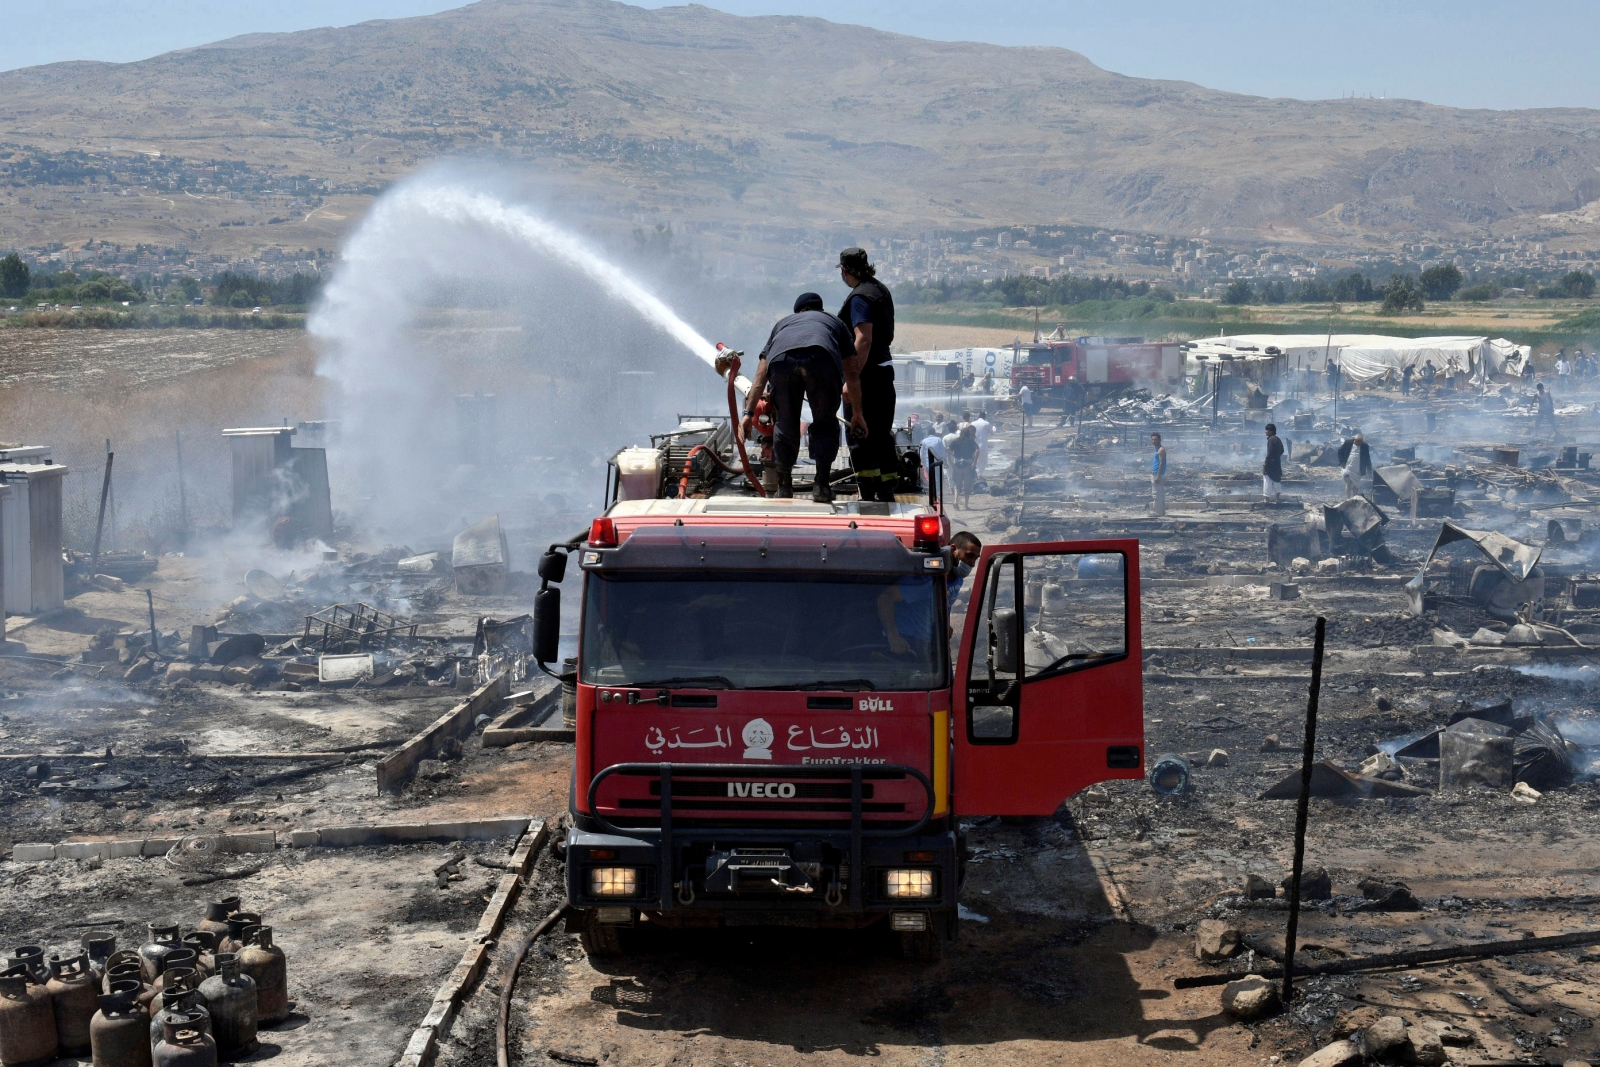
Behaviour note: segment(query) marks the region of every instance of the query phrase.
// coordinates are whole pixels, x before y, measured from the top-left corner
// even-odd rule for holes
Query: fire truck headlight
[[[930,870],[904,869],[897,869],[886,872],[886,896],[891,899],[926,899],[934,896],[934,872]]]
[[[637,895],[639,884],[639,869],[628,867],[603,867],[590,870],[589,884],[592,895],[599,897],[633,897]]]

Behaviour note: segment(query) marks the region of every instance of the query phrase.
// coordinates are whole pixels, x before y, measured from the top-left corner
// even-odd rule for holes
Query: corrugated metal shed
[[[60,608],[64,603],[62,504],[62,478],[68,473],[67,468],[46,459],[42,462],[0,463],[0,476],[4,477],[10,492],[0,504],[0,566],[4,571],[3,594],[6,612],[34,615]]]

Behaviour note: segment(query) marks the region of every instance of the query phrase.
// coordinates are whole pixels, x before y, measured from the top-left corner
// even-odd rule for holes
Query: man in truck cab
[[[903,582],[885,589],[879,595],[877,607],[880,622],[893,654],[905,655],[913,649],[903,634],[920,634],[926,631],[926,612],[931,609],[931,591],[924,585]],[[952,568],[947,579],[946,613],[948,618],[953,611],[965,581],[981,554],[982,543],[975,535],[967,531],[961,531],[952,536],[950,543]]]
[[[841,320],[825,312],[820,295],[808,292],[797,297],[792,314],[778,321],[772,329],[748,396],[740,434],[749,436],[755,404],[769,385],[776,412],[773,443],[779,498],[793,497],[792,470],[798,458],[802,402],[809,402],[811,409],[810,452],[817,468],[812,500],[821,503],[832,502],[831,468],[839,447],[838,411],[842,387],[854,392],[854,375],[847,372],[846,356],[852,353],[852,341]],[[853,419],[865,427],[858,412]]]

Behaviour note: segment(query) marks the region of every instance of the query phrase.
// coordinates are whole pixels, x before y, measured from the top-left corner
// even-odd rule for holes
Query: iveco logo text
[[[793,798],[796,794],[796,787],[794,783],[786,782],[728,782],[727,787],[727,797],[774,798]]]
[[[873,697],[859,699],[859,710],[864,712],[869,711],[895,711],[892,701],[886,698]]]

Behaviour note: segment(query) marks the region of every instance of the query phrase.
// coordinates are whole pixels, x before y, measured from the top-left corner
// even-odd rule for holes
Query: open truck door
[[[1138,583],[1138,542],[1133,539],[987,546],[976,567],[953,686],[954,810],[958,816],[1048,815],[1084,787],[1108,779],[1143,776],[1142,664]]]

